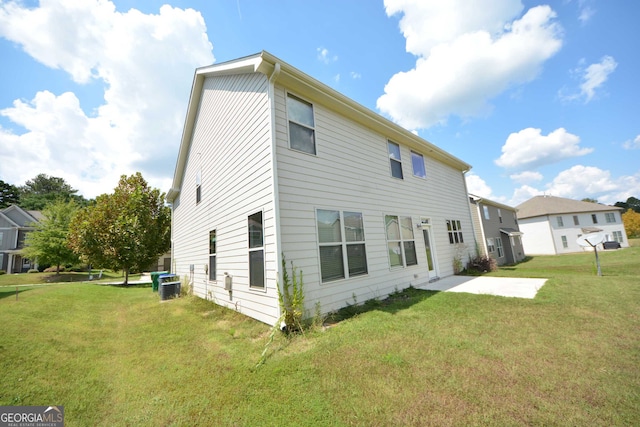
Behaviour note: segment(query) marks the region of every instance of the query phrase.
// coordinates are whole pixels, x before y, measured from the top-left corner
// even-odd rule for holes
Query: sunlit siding
[[[192,281],[195,294],[271,324],[279,315],[276,285],[276,250],[270,108],[267,79],[262,73],[209,77],[205,80],[179,196],[174,202],[173,235],[173,271]],[[248,273],[248,216],[262,210],[265,238],[266,290],[250,289]],[[209,232],[215,228],[217,234],[217,280],[209,281],[205,269],[209,262]],[[224,289],[224,272],[233,277],[233,290],[231,294]],[[201,201],[196,205],[196,176],[199,170],[201,174]],[[193,265],[193,274],[189,269]]]
[[[406,141],[393,141],[400,145],[404,180],[391,177],[386,136],[372,131],[350,119],[339,115],[322,105],[314,104],[317,156],[306,154],[289,148],[285,99],[286,93],[284,88],[276,86],[276,125],[278,186],[283,253],[304,273],[305,300],[308,311],[314,310],[316,302],[320,304],[321,311],[325,312],[374,297],[383,297],[395,290],[425,284],[429,279],[422,231],[417,227],[422,217],[430,218],[435,249],[436,272],[439,277],[453,275],[453,257],[458,251],[464,263],[468,259],[467,251],[475,251],[474,236],[463,172],[430,157],[427,146],[408,147]],[[368,271],[366,275],[321,284],[320,265],[316,224],[316,209],[363,212]],[[411,216],[419,265],[390,269],[386,243],[384,214]],[[446,219],[460,220],[462,227],[465,245],[450,245],[446,227]],[[424,156],[427,175],[426,179],[413,176],[411,150],[418,152]],[[293,93],[304,99],[304,94]]]

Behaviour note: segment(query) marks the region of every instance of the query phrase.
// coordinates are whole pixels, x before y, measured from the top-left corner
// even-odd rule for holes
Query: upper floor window
[[[388,149],[390,161],[391,171],[391,175],[396,178],[403,179],[402,165],[401,161],[400,146],[394,142],[388,141]]]
[[[616,222],[615,215],[614,213],[605,213],[605,219],[606,223],[614,223]]]
[[[315,133],[315,129],[313,105],[293,95],[288,94],[287,99],[287,112],[289,124],[289,136],[290,148],[300,151],[315,155],[316,154]]]
[[[558,227],[562,227],[564,226],[563,222],[563,218],[560,216],[555,218],[557,219],[557,223]]]
[[[415,246],[415,240],[413,230],[411,217],[401,217],[393,215],[385,215],[385,224],[389,258],[391,267],[411,266],[417,264],[417,258]]]
[[[264,250],[264,239],[263,216],[261,211],[248,216],[248,235],[249,257],[249,281],[250,287],[259,288],[264,288],[265,269]]]
[[[597,224],[598,223],[597,216],[596,214],[593,214],[591,215],[593,224]]]
[[[322,282],[367,274],[367,266],[363,220],[362,213],[354,212],[327,210],[317,209],[317,222]]]
[[[459,220],[446,220],[447,228],[450,244],[459,243],[464,243],[463,239],[463,235],[461,229],[461,224]]]
[[[573,218],[574,225],[577,225],[575,226],[579,225],[579,219],[577,215],[574,215]]]
[[[487,220],[491,219],[490,218],[490,214],[488,206],[484,205],[483,208],[484,214],[484,218]]]
[[[503,223],[502,214],[501,215],[501,211],[498,207],[497,211],[499,220],[499,223]]]
[[[426,178],[426,172],[424,160],[423,156],[420,154],[412,151],[411,154],[413,170],[413,175],[422,178]]]
[[[198,172],[196,174],[196,204],[198,204],[201,200],[201,172],[199,169]]]

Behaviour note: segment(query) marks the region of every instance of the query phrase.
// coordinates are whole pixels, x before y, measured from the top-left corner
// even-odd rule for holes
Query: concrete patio
[[[538,291],[545,283],[549,279],[533,278],[484,277],[464,276],[450,276],[420,287],[428,290],[450,292],[463,292],[477,294],[483,294],[499,296],[533,299],[536,295]]]

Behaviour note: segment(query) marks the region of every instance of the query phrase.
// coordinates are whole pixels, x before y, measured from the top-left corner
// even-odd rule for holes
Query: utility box
[[[159,284],[159,292],[160,300],[162,301],[177,297],[180,295],[180,286],[181,284],[178,276],[174,274],[165,274],[158,277]]]
[[[232,276],[231,276],[226,273],[225,272],[224,280],[224,284],[225,290],[230,291],[232,290]]]

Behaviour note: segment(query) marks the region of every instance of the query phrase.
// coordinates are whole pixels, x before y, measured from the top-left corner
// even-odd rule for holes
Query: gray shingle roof
[[[618,211],[623,210],[622,208],[595,203],[579,201],[571,199],[544,195],[546,196],[536,196],[528,200],[517,206],[517,217],[520,219],[549,215],[558,214],[581,213],[610,211]]]

